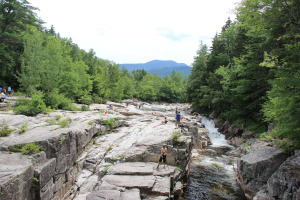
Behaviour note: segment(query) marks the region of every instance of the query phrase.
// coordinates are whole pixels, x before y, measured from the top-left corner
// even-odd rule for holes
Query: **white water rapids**
[[[224,135],[219,132],[215,126],[214,121],[205,117],[201,117],[201,122],[209,131],[209,135],[212,145],[204,149],[197,149],[199,156],[192,161],[190,173],[188,179],[188,185],[185,191],[184,199],[189,200],[244,200],[245,197],[238,184],[236,181],[236,173],[234,169],[236,168],[236,158],[227,154],[236,148],[228,144],[226,140]]]

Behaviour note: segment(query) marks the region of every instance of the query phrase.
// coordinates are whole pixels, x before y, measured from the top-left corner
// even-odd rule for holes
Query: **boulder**
[[[298,150],[295,155],[288,158],[279,168],[270,178],[267,183],[268,196],[273,197],[276,199],[289,200],[295,200],[300,199],[300,151]]]
[[[242,188],[251,199],[268,180],[277,169],[284,161],[287,157],[284,151],[278,148],[269,146],[264,143],[258,142],[254,144],[249,149],[246,155],[244,155],[238,160],[237,164],[237,168],[238,178],[241,184]]]

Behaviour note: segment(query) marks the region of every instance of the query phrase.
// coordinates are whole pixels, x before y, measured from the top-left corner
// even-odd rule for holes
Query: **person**
[[[166,116],[164,116],[164,121],[162,121],[162,124],[167,124],[168,121]]]
[[[6,87],[2,88],[2,91],[5,95],[6,93],[6,88],[4,88]]]
[[[176,121],[175,124],[175,128],[179,128],[180,124],[181,116],[179,111],[177,111],[177,113],[175,117]]]
[[[164,144],[162,148],[161,148],[159,161],[157,166],[157,170],[158,169],[161,162],[165,163],[164,164],[164,168],[165,168],[166,162],[167,150],[167,146],[165,145]]]
[[[0,95],[0,102],[5,102],[6,96],[4,92],[2,91]]]
[[[7,91],[9,96],[11,96],[11,87],[8,87]]]

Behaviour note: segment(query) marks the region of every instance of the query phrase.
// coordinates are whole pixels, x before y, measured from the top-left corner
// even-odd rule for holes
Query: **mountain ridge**
[[[119,64],[120,68],[122,69],[122,68],[126,69],[130,71],[134,71],[136,70],[143,69],[147,72],[152,74],[156,74],[161,77],[172,74],[172,72],[182,72],[184,78],[185,78],[190,75],[191,71],[191,67],[184,63],[178,63],[172,60],[154,60],[144,63],[131,63]]]

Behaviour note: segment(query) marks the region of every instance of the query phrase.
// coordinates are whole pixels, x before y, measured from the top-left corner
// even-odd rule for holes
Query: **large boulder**
[[[269,146],[265,143],[261,142],[257,142],[248,149],[247,154],[242,156],[239,160],[237,164],[237,171],[239,180],[243,189],[248,197],[248,198],[252,199],[253,197],[259,190],[263,185],[267,183],[268,180],[272,175],[285,160],[287,158],[287,154],[281,149],[275,147]]]
[[[295,155],[288,158],[271,177],[268,181],[267,184],[268,196],[273,197],[276,199],[289,200],[296,200],[300,199],[300,151],[298,150]]]

